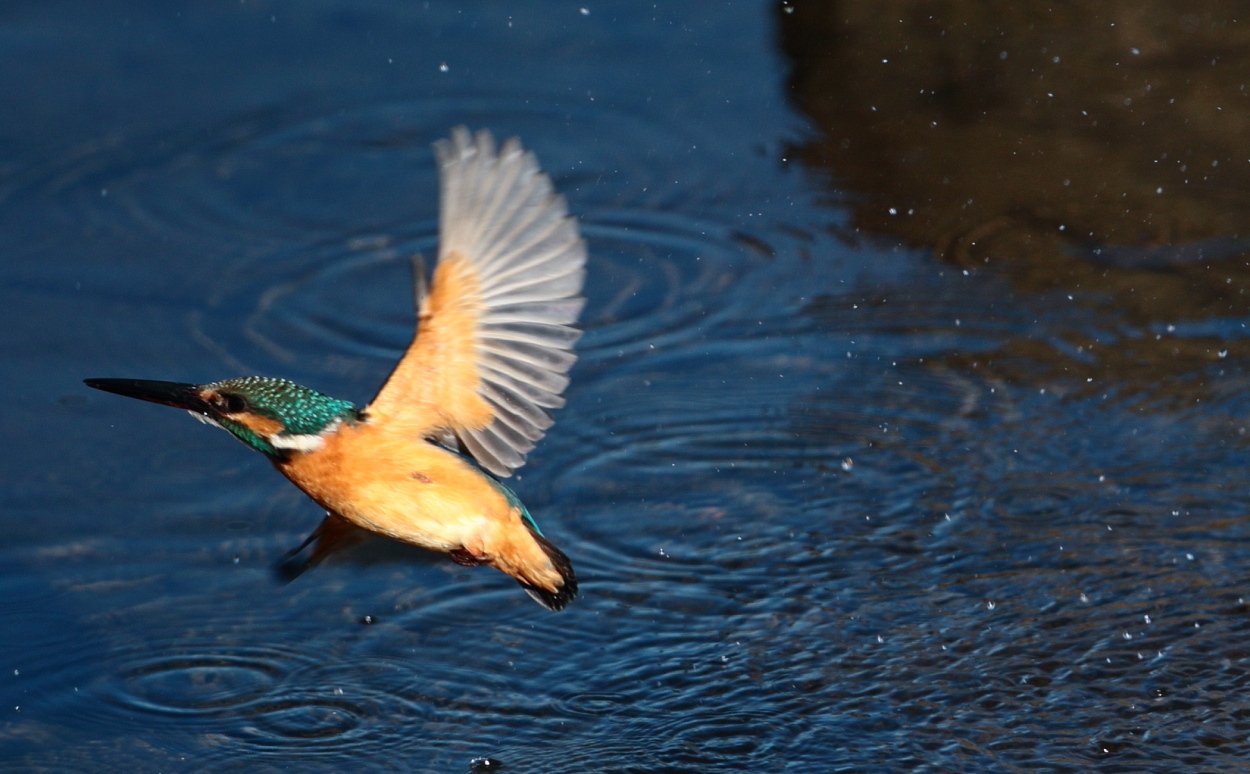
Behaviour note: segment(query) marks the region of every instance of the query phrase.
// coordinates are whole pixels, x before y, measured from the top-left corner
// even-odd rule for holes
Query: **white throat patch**
[[[335,432],[341,424],[342,420],[336,419],[319,433],[315,434],[284,434],[280,433],[267,436],[269,443],[277,449],[292,450],[304,452],[316,451],[324,446],[326,436]]]
[[[325,440],[318,434],[304,434],[284,435],[279,433],[266,437],[270,444],[276,449],[293,450],[304,452],[308,452],[317,450],[324,446]]]

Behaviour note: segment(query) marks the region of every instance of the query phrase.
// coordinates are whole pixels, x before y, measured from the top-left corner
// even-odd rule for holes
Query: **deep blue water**
[[[818,130],[790,101],[770,3],[139,2],[9,3],[0,13],[0,428],[7,451],[0,473],[0,771],[509,771],[1238,771],[1250,749],[1247,484],[1245,312],[1145,317],[1121,314],[1099,289],[1024,286],[992,267],[965,267],[884,236],[855,233],[839,182],[791,153]],[[437,188],[430,144],[458,124],[521,137],[549,171],[589,239],[588,302],[568,402],[514,485],[542,526],[578,567],[582,595],[559,615],[538,608],[505,576],[377,538],[284,586],[273,563],[319,522],[319,510],[245,447],[179,413],[87,390],[81,378],[117,376],[203,382],[251,373],[284,376],[340,397],[367,403],[412,334],[408,254],[436,246]],[[1102,368],[1112,354],[1158,335],[1212,354],[1165,371]]]

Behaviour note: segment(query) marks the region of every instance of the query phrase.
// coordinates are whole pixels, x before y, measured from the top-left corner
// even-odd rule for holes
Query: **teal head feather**
[[[280,457],[291,450],[308,450],[319,446],[319,434],[343,421],[359,419],[360,413],[350,401],[333,398],[317,391],[284,379],[253,376],[225,380],[203,386],[219,397],[213,402],[219,407],[220,415],[209,418],[249,446],[272,457]],[[271,419],[282,426],[278,432],[266,435],[259,434],[231,415],[252,414]]]

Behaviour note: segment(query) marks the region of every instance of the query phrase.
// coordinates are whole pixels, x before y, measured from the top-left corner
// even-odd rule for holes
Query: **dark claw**
[[[448,552],[449,557],[456,563],[463,566],[479,566],[485,563],[485,561],[474,556],[465,549],[461,548],[459,549],[454,549]]]

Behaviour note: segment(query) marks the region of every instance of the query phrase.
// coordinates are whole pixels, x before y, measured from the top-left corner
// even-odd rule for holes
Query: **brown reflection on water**
[[[995,266],[1022,292],[1076,291],[1076,302],[1109,314],[1112,330],[1132,329],[1092,364],[1035,341],[1006,342],[1003,361],[1024,359],[1049,370],[1118,377],[1129,391],[1158,391],[1160,374],[1190,374],[1175,390],[1204,392],[1197,370],[1224,357],[1250,356],[1250,346],[1212,336],[1159,336],[1149,333],[1162,324],[1246,315],[1250,221],[1250,19],[1239,2],[1059,2],[1001,4],[895,0],[790,2],[777,5],[781,45],[792,61],[791,96],[821,132],[798,151],[808,165],[827,169],[858,231],[890,236],[964,266]],[[982,368],[995,357],[977,356]]]

